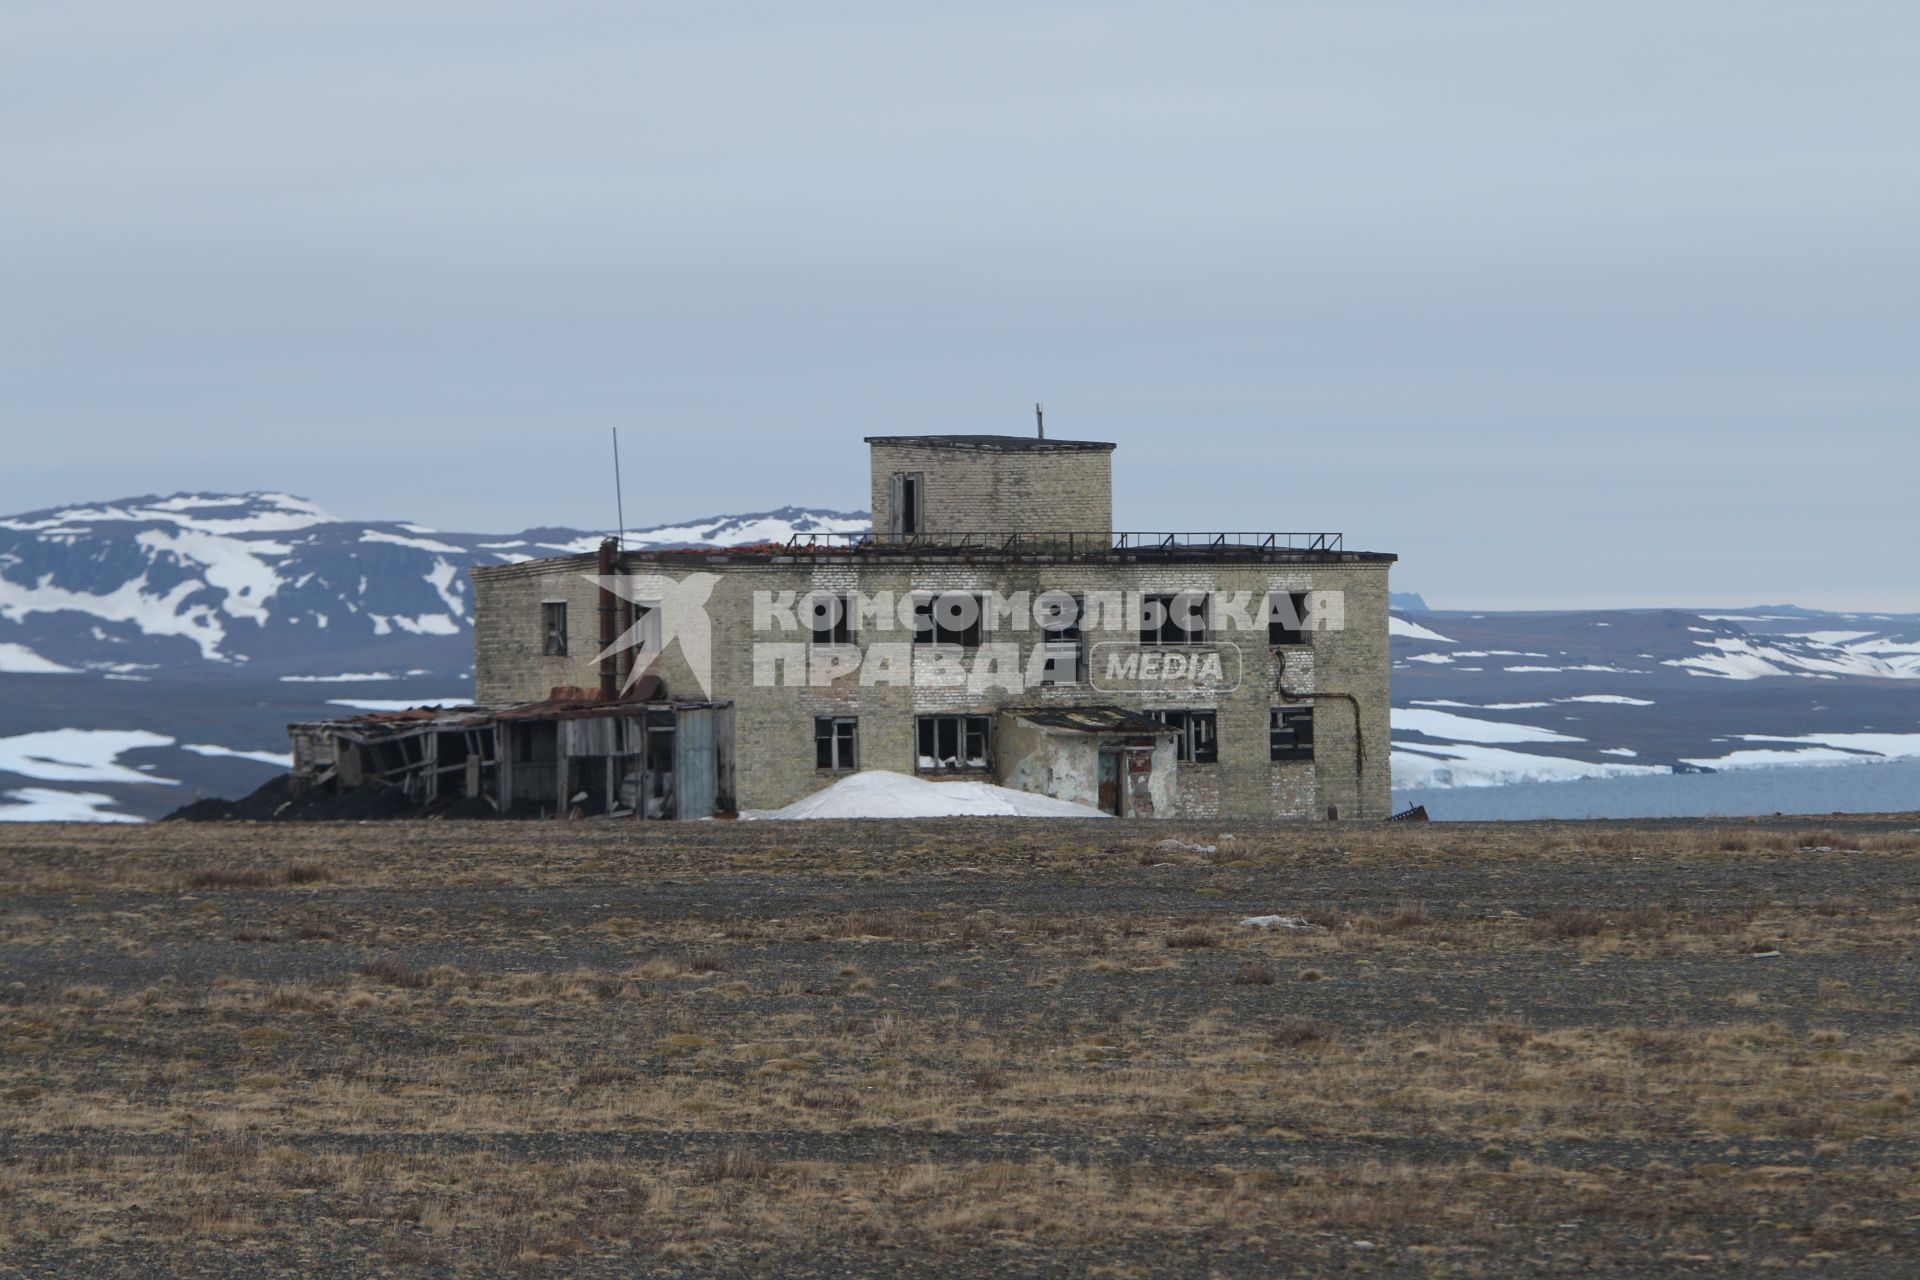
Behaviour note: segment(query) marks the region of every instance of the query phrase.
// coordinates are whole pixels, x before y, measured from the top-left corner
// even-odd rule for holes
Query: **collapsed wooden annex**
[[[607,699],[597,690],[557,687],[546,700],[500,707],[433,706],[289,725],[294,759],[290,786],[295,795],[322,786],[344,791],[374,784],[400,788],[416,803],[430,810],[467,798],[483,799],[501,815],[537,817],[573,813],[589,816],[664,818],[709,817],[735,809],[731,702]]]

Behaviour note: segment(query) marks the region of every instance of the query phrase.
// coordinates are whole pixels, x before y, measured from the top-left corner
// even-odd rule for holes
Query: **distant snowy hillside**
[[[283,766],[288,722],[471,696],[471,567],[595,549],[603,533],[555,527],[504,533],[445,533],[406,521],[343,522],[308,500],[278,492],[137,498],[0,517],[0,820],[69,817],[114,820],[156,817],[201,794],[244,795]],[[1479,614],[1425,611],[1418,596],[1395,594],[1391,626],[1394,776],[1398,787],[1456,788],[1606,776],[1641,776],[1920,758],[1920,616],[1820,613],[1792,608]],[[658,548],[781,542],[801,533],[865,533],[867,514],[790,507],[770,512],[717,516],[628,531],[628,545]]]
[[[203,794],[244,795],[287,765],[286,724],[386,706],[459,701],[471,697],[472,625],[469,567],[594,550],[605,534],[561,527],[489,534],[447,533],[406,521],[343,522],[308,500],[279,492],[135,498],[0,517],[0,820],[132,820],[155,817]],[[628,545],[661,548],[777,542],[805,533],[864,533],[867,514],[791,507],[769,512],[717,516],[628,531]]]
[[[0,673],[99,672],[131,677],[189,670],[239,669],[289,677],[354,673],[459,675],[469,670],[471,649],[470,567],[594,549],[604,533],[547,527],[513,534],[449,534],[405,521],[343,522],[302,497],[265,492],[246,494],[178,494],[32,512],[0,519]],[[770,512],[714,517],[629,532],[628,545],[662,548],[780,541],[807,532],[860,533],[869,527],[867,514],[791,508]]]
[[[1396,788],[1495,786],[1521,782],[1722,771],[1776,765],[1867,763],[1920,757],[1920,616],[1827,613],[1777,608],[1727,611],[1622,611],[1553,614],[1396,612],[1391,622],[1393,666],[1393,770]]]

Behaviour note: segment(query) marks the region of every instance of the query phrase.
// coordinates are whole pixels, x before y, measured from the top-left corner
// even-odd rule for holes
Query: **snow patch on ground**
[[[10,803],[0,804],[0,822],[60,822],[139,823],[141,818],[105,808],[116,803],[112,797],[94,792],[73,792],[44,788],[24,788],[1,793]]]
[[[429,552],[460,555],[465,553],[462,548],[437,540],[399,535],[377,530],[364,530],[359,541],[365,543],[379,543],[396,545]]]
[[[1663,664],[1704,676],[1740,680],[1806,674],[1900,679],[1920,675],[1920,660],[1911,660],[1904,643],[1882,641],[1843,645],[1826,644],[1812,638],[1791,647],[1737,637],[1720,637],[1695,643],[1712,651],[1684,658],[1664,660]]]
[[[1500,786],[1514,783],[1644,775],[1669,775],[1673,771],[1663,766],[1618,764],[1541,756],[1497,747],[1464,744],[1441,746],[1395,744],[1391,753],[1392,784],[1395,789]]]
[[[222,610],[230,616],[265,623],[269,617],[264,603],[277,592],[282,582],[276,568],[260,557],[289,555],[293,548],[285,543],[239,539],[190,529],[180,531],[148,530],[140,532],[134,541],[156,556],[166,555],[183,568],[198,569],[207,584],[223,594]]]
[[[45,658],[23,645],[15,643],[0,643],[0,673],[13,674],[75,674],[77,669],[59,664]]]
[[[863,534],[871,528],[870,517],[838,517],[809,512],[802,512],[793,518],[771,517],[736,524],[730,519],[708,524],[661,528],[628,534],[628,543],[641,546],[685,542],[705,542],[735,545],[788,541],[797,531],[796,524],[808,524],[810,528],[804,531],[837,534]]]
[[[374,624],[374,635],[379,636],[389,635],[396,629],[411,634],[455,635],[461,632],[460,622],[456,618],[443,614],[424,614],[415,616],[370,614],[368,616]]]
[[[244,759],[285,769],[292,768],[292,753],[241,750],[210,744],[191,744],[181,743],[181,750],[207,757]]]
[[[1097,808],[982,782],[932,782],[891,771],[871,770],[857,773],[782,809],[742,812],[742,819],[918,818],[976,816],[1067,817],[1105,818],[1109,816]]]
[[[1389,614],[1389,635],[1393,636],[1436,643],[1454,644],[1456,641],[1413,622],[1391,614]]]
[[[465,583],[460,580],[459,571],[454,565],[443,559],[436,559],[433,567],[425,576],[426,580],[446,604],[451,615],[464,619],[468,612],[465,596]]]
[[[1824,747],[1812,747],[1799,749],[1762,748],[1737,750],[1718,757],[1692,757],[1683,759],[1685,763],[1715,770],[1731,770],[1785,766],[1813,766],[1870,762],[1876,758]]]
[[[1578,742],[1582,739],[1547,729],[1480,719],[1436,710],[1395,708],[1391,710],[1391,728],[1397,732],[1419,733],[1453,742],[1487,743]]]
[[[97,594],[73,591],[53,585],[47,576],[34,584],[22,584],[0,576],[0,618],[18,622],[33,614],[72,611],[90,614],[103,621],[131,623],[148,636],[182,636],[193,641],[208,661],[225,661],[220,646],[225,637],[225,628],[209,605],[186,605],[187,598],[206,589],[206,584],[195,579],[178,583],[164,595],[146,594],[147,577],[144,573],[110,592]]]
[[[280,532],[339,522],[335,517],[308,501],[282,492],[227,496],[183,495],[136,505],[103,507],[76,507],[57,511],[40,520],[0,519],[0,527],[39,533],[56,530],[65,525],[124,522],[167,522],[182,529],[220,535]],[[192,511],[255,505],[254,513],[236,518],[186,514]]]
[[[1656,705],[1654,701],[1613,694],[1590,694],[1573,696],[1555,699],[1559,703],[1581,703],[1622,705],[1644,707]]]
[[[118,756],[131,749],[172,746],[174,738],[148,731],[59,729],[33,732],[0,739],[0,770],[43,781],[179,785],[174,781],[119,765]]]
[[[281,682],[300,683],[337,683],[392,680],[398,677],[390,673],[343,673],[334,675],[290,675],[278,677]]]

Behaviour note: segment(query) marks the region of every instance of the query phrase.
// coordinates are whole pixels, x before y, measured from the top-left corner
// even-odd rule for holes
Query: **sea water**
[[[1717,817],[1920,811],[1920,759],[1878,763],[1743,769],[1707,774],[1684,774],[1531,782],[1489,787],[1411,788],[1393,792],[1395,810],[1423,804],[1435,821],[1604,818]]]

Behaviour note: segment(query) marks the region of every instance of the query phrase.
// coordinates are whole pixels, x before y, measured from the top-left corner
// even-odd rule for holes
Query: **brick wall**
[[[986,561],[931,557],[861,564],[843,556],[795,557],[781,563],[724,556],[629,557],[626,572],[713,572],[717,579],[710,602],[714,637],[712,697],[734,700],[738,791],[742,807],[765,808],[786,804],[833,780],[814,768],[813,719],[816,715],[857,715],[861,766],[915,772],[915,714],[938,710],[992,713],[1006,705],[1206,706],[1218,714],[1219,763],[1179,767],[1178,796],[1169,816],[1323,816],[1335,804],[1342,818],[1383,818],[1389,813],[1387,561],[1155,563]],[[1172,698],[1147,696],[1145,680],[1136,689],[1059,684],[1017,694],[1001,689],[932,688],[911,678],[939,659],[932,651],[911,649],[895,683],[871,684],[854,672],[825,688],[756,685],[755,642],[795,642],[811,653],[806,630],[754,632],[754,592],[858,591],[865,592],[930,590],[1115,592],[1200,590],[1247,593],[1256,611],[1268,590],[1338,592],[1345,603],[1343,630],[1311,633],[1305,645],[1270,651],[1263,631],[1226,635],[1221,644],[1180,648],[1221,655],[1223,677],[1216,684]],[[475,572],[477,695],[488,704],[540,698],[555,684],[594,685],[598,627],[592,556],[479,569]],[[1283,651],[1291,693],[1351,694],[1359,701],[1358,740],[1353,705],[1332,696],[1314,702],[1316,753],[1313,762],[1271,762],[1268,749],[1269,710],[1279,703],[1274,684]],[[572,656],[542,656],[541,603],[558,598],[568,602]],[[1087,630],[1089,643],[1137,647],[1137,621],[1124,609]],[[703,697],[675,644],[659,667],[673,696]],[[851,654],[870,654],[876,644],[905,645],[911,637],[896,615],[890,628],[856,630]],[[987,640],[1018,643],[1023,658],[1037,633],[1029,629],[988,635]]]
[[[871,446],[871,500],[876,534],[884,538],[892,529],[892,477],[898,473],[917,473],[923,476],[921,526],[922,533],[1050,532],[1109,533],[1112,528],[1112,447],[1084,448],[1063,441],[1058,449],[998,449],[946,446],[875,444]]]

